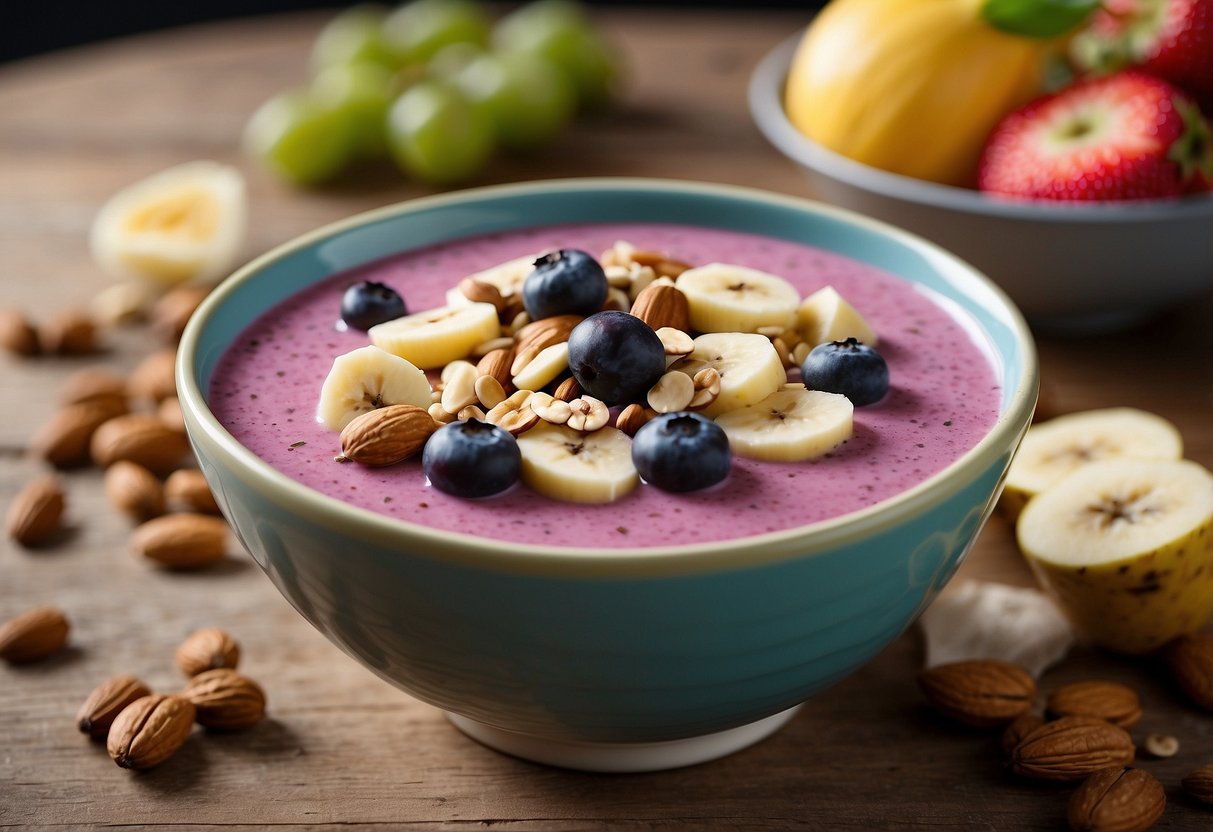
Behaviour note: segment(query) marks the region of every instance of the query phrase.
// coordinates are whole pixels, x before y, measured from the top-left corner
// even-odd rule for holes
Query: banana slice
[[[676,285],[687,297],[692,328],[701,332],[756,332],[760,326],[793,327],[800,298],[798,291],[781,277],[741,266],[712,263],[685,271],[677,278]]]
[[[723,414],[715,420],[729,438],[730,446],[735,454],[749,458],[770,461],[801,461],[823,455],[851,437],[853,428],[853,405],[844,395],[801,389],[789,389],[775,392],[756,404]]]
[[[521,292],[522,283],[534,268],[535,261],[542,256],[542,252],[514,259],[467,276],[471,279],[490,284],[497,288],[503,297],[509,297]],[[451,306],[467,305],[472,302],[455,286],[446,293],[447,304]]]
[[[812,346],[835,341],[843,341],[852,337],[869,346],[876,346],[877,335],[858,311],[831,286],[827,286],[808,296],[801,304],[797,311],[797,329],[803,339]]]
[[[497,337],[501,333],[496,308],[489,303],[470,303],[462,306],[445,306],[405,316],[373,326],[367,333],[377,347],[401,357],[422,368],[433,369],[442,367],[454,360],[467,358],[475,346]]]
[[[540,390],[554,380],[568,368],[569,347],[567,341],[545,347],[511,379],[515,389],[536,391]]]
[[[777,351],[767,337],[758,334],[729,332],[704,334],[694,339],[694,348],[689,355],[671,364],[669,369],[687,372],[692,375],[708,366],[716,369],[720,377],[720,391],[715,400],[701,411],[710,418],[758,402],[782,387],[787,382],[787,375]]]
[[[1000,508],[1012,520],[1031,497],[1078,468],[1093,461],[1115,458],[1180,459],[1183,454],[1182,437],[1173,424],[1155,414],[1132,408],[1108,408],[1081,412],[1057,417],[1034,425],[1030,428],[1010,466]]]
[[[631,460],[631,440],[616,428],[605,427],[591,433],[583,433],[564,426],[541,422],[517,438],[522,457],[522,481],[536,492],[553,499],[581,503],[607,503],[624,496],[639,484],[639,475]]]
[[[375,346],[365,346],[339,356],[335,360],[322,386],[317,411],[317,420],[331,430],[339,432],[357,416],[383,406],[408,404],[428,409],[431,403],[431,388],[425,373],[407,360],[386,352]]]
[[[208,161],[196,161],[171,168],[124,188],[105,203],[92,223],[90,244],[94,259],[103,270],[115,277],[125,279],[136,278],[163,287],[185,283],[208,284],[226,275],[235,263],[247,231],[247,208],[244,179],[237,169]]]
[[[1119,652],[1138,654],[1148,652],[1181,634],[1197,631],[1213,614],[1213,474],[1195,462],[1180,460],[1112,459],[1086,464],[1030,499],[1015,525],[1019,545],[1041,582],[1052,591],[1078,625],[1097,644]]]

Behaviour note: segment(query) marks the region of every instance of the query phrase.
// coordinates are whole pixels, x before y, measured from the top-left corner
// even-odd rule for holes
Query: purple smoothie
[[[220,361],[207,396],[215,416],[240,442],[284,475],[338,500],[407,522],[519,544],[615,548],[700,544],[784,530],[858,511],[908,489],[952,463],[987,434],[997,416],[1001,392],[986,348],[926,291],[873,267],[823,250],[751,234],[668,224],[590,224],[550,227],[482,236],[409,252],[334,276],[278,305],[243,332]],[[891,391],[880,403],[854,410],[854,438],[822,458],[801,463],[772,463],[735,458],[729,479],[710,490],[677,496],[643,483],[623,499],[599,507],[551,501],[520,485],[498,497],[474,501],[450,497],[427,485],[418,457],[385,469],[336,463],[339,437],[316,422],[315,411],[321,385],[335,357],[370,342],[365,333],[337,329],[341,293],[352,282],[370,278],[396,287],[414,312],[445,304],[444,293],[466,275],[530,253],[561,247],[600,253],[621,239],[692,264],[726,261],[785,277],[804,295],[831,284],[871,323],[890,369]]]

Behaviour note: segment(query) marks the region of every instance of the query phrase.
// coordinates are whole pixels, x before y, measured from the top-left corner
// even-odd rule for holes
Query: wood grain
[[[70,528],[56,546],[30,551],[0,543],[0,618],[43,602],[63,606],[74,624],[70,649],[49,663],[0,669],[0,828],[172,827],[180,829],[501,827],[516,830],[683,829],[1058,829],[1069,792],[1011,779],[1000,767],[995,736],[956,730],[928,713],[913,683],[922,653],[916,632],[909,632],[853,677],[810,701],[791,724],[766,742],[724,760],[682,770],[639,776],[587,775],[535,766],[482,748],[450,727],[441,714],[373,677],[317,634],[282,599],[247,556],[235,549],[222,567],[193,575],[150,569],[127,550],[128,523],[108,509],[96,470],[67,476]],[[237,137],[248,114],[266,96],[303,80],[308,46],[324,17],[298,16],[233,22],[110,43],[0,68],[0,273],[4,303],[42,319],[64,306],[82,304],[107,283],[89,259],[86,231],[97,208],[115,190],[149,173],[196,157],[240,164],[249,178],[254,212],[248,257],[329,221],[426,192],[384,169],[365,170],[350,183],[325,192],[294,193],[240,158]],[[632,175],[711,180],[811,196],[798,172],[763,141],[747,116],[744,93],[748,75],[761,54],[805,23],[805,14],[696,12],[604,11],[599,18],[630,71],[619,108],[576,127],[538,157],[501,160],[478,184],[583,175]],[[267,689],[271,719],[244,735],[194,734],[176,759],[143,775],[120,770],[76,729],[71,716],[95,683],[117,672],[135,673],[160,692],[182,687],[172,652],[189,631],[202,626],[223,626],[243,644],[242,669]],[[1213,298],[1202,299],[1136,332],[1102,338],[1039,341],[1047,408],[1054,413],[1120,404],[1149,408],[1174,421],[1185,434],[1188,456],[1213,468]],[[1181,752],[1172,759],[1140,762],[1166,784],[1171,803],[1158,829],[1206,829],[1213,816],[1179,794],[1178,780],[1195,765],[1213,762],[1213,718],[1182,703],[1154,667],[1079,649],[1042,686],[1095,677],[1121,680],[1139,691],[1146,709],[1135,736],[1157,731],[1180,737]],[[102,357],[69,360],[0,358],[0,499],[6,503],[41,467],[24,456],[25,440],[51,413],[66,374],[97,362],[127,371],[154,345],[146,330],[109,332]],[[996,519],[983,534],[960,576],[1030,583],[1006,526]]]

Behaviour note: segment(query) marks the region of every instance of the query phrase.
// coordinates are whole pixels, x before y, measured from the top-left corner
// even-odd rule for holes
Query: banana
[[[408,404],[428,409],[431,403],[431,388],[425,373],[408,361],[374,346],[365,346],[339,356],[335,360],[322,386],[317,411],[317,420],[331,430],[339,432],[357,416],[382,406]]]
[[[800,298],[798,291],[781,277],[741,266],[717,263],[712,263],[683,271],[674,285],[687,297],[692,328],[700,332],[756,332],[760,326],[793,327]]]
[[[515,389],[536,391],[541,390],[567,369],[569,350],[567,341],[545,347],[511,379]]]
[[[1180,460],[1109,459],[1084,465],[1030,499],[1017,520],[1016,531],[1019,546],[1042,584],[1054,594],[1081,630],[1100,646],[1128,654],[1147,653],[1179,635],[1198,630],[1213,614],[1213,474],[1195,462]]]
[[[720,392],[714,401],[701,412],[710,418],[758,402],[782,387],[787,382],[787,375],[778,353],[769,339],[764,336],[750,333],[728,332],[699,335],[694,341],[694,348],[690,354],[670,364],[669,369],[687,372],[691,375],[707,367],[715,368],[720,375]]]
[[[876,334],[858,311],[831,286],[827,286],[806,297],[797,310],[797,330],[803,339],[812,346],[835,341],[844,341],[851,336],[869,346],[875,346],[877,341]]]
[[[537,492],[552,499],[582,503],[603,503],[615,500],[630,492],[639,482],[639,475],[631,460],[631,442],[627,435],[614,428],[606,427],[590,433],[583,433],[564,426],[541,422],[517,438],[522,457],[521,481]]]
[[[170,168],[124,188],[105,202],[92,224],[90,241],[93,257],[103,270],[118,279],[139,279],[163,288],[184,283],[208,284],[228,274],[240,251],[247,229],[247,208],[244,179],[237,169],[209,161],[197,161]]]
[[[1027,501],[1067,474],[1090,462],[1109,458],[1180,459],[1184,453],[1181,434],[1170,422],[1155,414],[1132,408],[1108,408],[1062,415],[1030,427],[1009,469],[999,509],[1013,520]]]
[[[402,357],[421,368],[434,369],[442,367],[454,360],[466,358],[477,345],[498,337],[500,330],[496,307],[487,303],[471,303],[460,306],[445,306],[405,316],[373,326],[367,332],[373,344],[386,351]]]
[[[534,268],[535,261],[542,256],[542,252],[507,261],[467,276],[471,279],[493,285],[501,293],[502,297],[509,297],[521,292],[522,283]],[[471,302],[456,285],[446,292],[446,303],[451,306],[463,306]]]
[[[716,423],[724,430],[735,454],[752,459],[787,462],[805,460],[823,455],[851,437],[853,426],[853,404],[843,395],[802,389],[787,389],[773,393],[756,404],[728,412],[716,419]]]

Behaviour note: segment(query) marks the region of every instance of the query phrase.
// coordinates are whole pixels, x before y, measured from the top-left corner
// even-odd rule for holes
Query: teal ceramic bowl
[[[203,471],[236,534],[274,584],[308,621],[371,672],[447,712],[458,727],[489,746],[533,760],[595,770],[646,770],[688,764],[737,750],[775,730],[810,696],[855,671],[905,630],[952,576],[994,505],[1010,459],[1029,423],[1038,388],[1033,342],[1018,311],[988,279],[930,243],[870,220],[811,202],[738,188],[644,180],[575,180],[480,189],[402,203],[322,229],[253,261],[213,291],[190,322],[180,345],[177,382],[188,431]],[[469,535],[442,533],[345,505],[277,473],[236,441],[213,416],[204,394],[221,355],[242,329],[283,298],[333,274],[407,249],[489,233],[571,222],[674,222],[763,234],[821,247],[877,266],[944,295],[995,357],[1002,389],[1001,416],[980,443],[943,471],[899,496],[831,521],[725,543],[638,550],[512,546]]]

